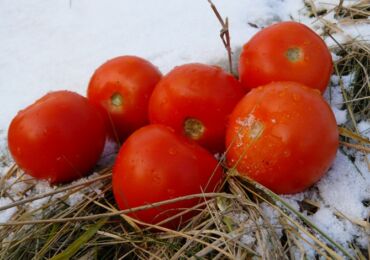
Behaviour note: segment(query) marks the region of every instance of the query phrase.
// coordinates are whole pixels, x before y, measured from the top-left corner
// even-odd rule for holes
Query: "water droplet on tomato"
[[[169,196],[169,198],[174,198],[175,196],[175,190],[173,189],[169,189],[171,188],[167,189],[167,192]]]
[[[161,179],[162,179],[159,173],[158,173],[154,170],[152,170],[151,173],[151,177],[153,182],[156,183],[161,183]]]
[[[170,149],[169,147],[168,153],[171,155],[176,155],[177,153],[177,152],[176,148],[172,147]]]

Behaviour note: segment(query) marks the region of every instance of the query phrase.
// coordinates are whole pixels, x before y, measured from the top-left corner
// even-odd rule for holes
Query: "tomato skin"
[[[98,105],[107,116],[107,124],[110,131],[110,136],[114,139],[118,139],[122,141],[130,134],[137,129],[148,124],[148,106],[149,98],[155,86],[162,76],[161,72],[152,64],[148,61],[139,57],[133,56],[120,56],[106,62],[97,69],[90,80],[87,92],[87,96],[94,104]],[[113,100],[114,95],[119,97]]]
[[[250,89],[267,84],[273,81],[293,81],[301,83],[312,88],[318,89],[323,93],[328,86],[333,65],[331,55],[325,43],[316,33],[306,26],[300,23],[294,22],[281,22],[265,28],[252,37],[243,47],[239,62],[239,69],[240,81],[245,88]],[[290,52],[292,60],[287,55],[289,50],[299,50],[299,53]]]
[[[106,130],[103,119],[98,110],[83,97],[76,93],[67,91],[56,91],[47,94],[33,104],[18,113],[9,126],[8,135],[8,143],[9,149],[16,163],[28,174],[38,179],[43,179],[47,180],[51,183],[58,183],[71,181],[86,175],[94,167],[100,156],[104,147],[106,136]]]
[[[210,153],[196,143],[177,134],[170,128],[166,126],[153,124],[143,127],[132,134],[125,142],[120,150],[113,169],[113,190],[116,201],[120,209],[126,209],[182,196],[207,192],[213,192],[221,182],[222,175],[222,171],[219,166],[216,171],[217,161]],[[202,199],[192,199],[164,205],[159,208],[148,209],[130,214],[133,217],[146,222],[154,224],[178,213],[178,208],[190,208],[196,205]],[[180,224],[180,220],[178,219],[164,225],[168,227],[175,228]],[[188,214],[182,217],[182,223],[195,213]]]
[[[167,125],[173,128],[177,132],[189,137],[189,133],[186,132],[186,123],[188,119],[196,119],[203,127],[203,133],[198,136],[194,135],[189,138],[196,141],[201,145],[213,152],[222,152],[224,149],[224,139],[228,117],[235,105],[244,96],[245,91],[240,84],[235,78],[218,67],[195,63],[191,63],[176,67],[166,75],[162,79],[155,88],[149,102],[149,118],[151,123],[155,123]]]
[[[284,194],[300,192],[309,187],[317,181],[326,173],[335,157],[338,146],[338,132],[335,118],[329,106],[317,90],[311,89],[295,82],[274,82],[265,86],[254,89],[250,92],[238,103],[231,116],[226,138],[226,146],[230,148],[226,156],[229,168],[235,166],[239,172],[252,178],[275,192]]]

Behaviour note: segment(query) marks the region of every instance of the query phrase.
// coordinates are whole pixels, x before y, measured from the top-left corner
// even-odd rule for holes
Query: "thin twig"
[[[341,144],[348,147],[352,148],[368,153],[370,153],[370,148],[360,145],[356,144],[349,143],[341,141],[340,140],[340,144]]]
[[[222,27],[220,31],[220,36],[223,43],[227,51],[228,57],[229,67],[229,71],[232,75],[233,74],[232,57],[231,42],[229,30],[229,22],[227,17],[225,18],[225,22],[218,11],[216,6],[215,6],[211,0],[208,0],[209,4],[210,4],[211,8],[216,16]]]

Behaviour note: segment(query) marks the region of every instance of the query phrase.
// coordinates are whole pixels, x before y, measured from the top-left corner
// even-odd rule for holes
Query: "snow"
[[[6,129],[11,119],[18,111],[49,91],[60,89],[68,89],[84,94],[90,77],[96,68],[110,58],[124,54],[138,55],[148,59],[160,68],[162,72],[167,72],[175,66],[183,63],[200,62],[219,63],[221,58],[226,61],[225,50],[219,38],[220,25],[211,10],[207,1],[187,0],[170,1],[166,0],[152,1],[119,1],[78,0],[73,1],[65,0],[50,1],[22,0],[16,2],[4,0],[0,2],[0,34],[2,38],[0,45],[0,101],[3,111],[8,111],[0,117],[0,128]],[[248,1],[215,1],[220,10],[229,16],[233,46],[239,46],[258,30],[247,25],[247,17],[253,14],[253,18],[264,17],[264,12],[250,11]]]
[[[364,119],[363,121],[359,122],[357,126],[359,131],[361,135],[369,139],[370,141],[370,120],[365,121]]]
[[[244,127],[248,127],[248,128],[255,124],[256,119],[254,115],[252,114],[248,114],[248,116],[246,118],[242,119],[237,119],[236,124],[237,122],[240,126]]]
[[[298,202],[308,199],[315,201],[319,201],[320,207],[314,214],[308,215],[304,210],[303,214],[324,232],[346,248],[350,252],[352,252],[351,244],[354,240],[365,249],[369,241],[367,232],[365,228],[353,224],[351,221],[366,220],[370,215],[370,208],[365,206],[362,202],[370,199],[370,176],[365,168],[366,162],[359,159],[360,155],[358,153],[358,165],[355,166],[341,151],[338,151],[336,158],[331,168],[325,176],[312,188],[304,192],[293,195],[288,195],[282,196],[286,202],[290,204],[295,210],[299,210]],[[272,224],[277,224],[280,214],[275,210],[265,204],[264,203],[262,208]],[[311,246],[302,243],[307,250]],[[281,233],[281,229],[277,227],[276,231]],[[358,171],[362,168],[365,171]]]
[[[341,110],[335,107],[332,107],[332,110],[334,114],[338,125],[342,125],[342,124],[346,123],[347,119],[347,111],[345,110]]]
[[[317,185],[318,189],[320,190],[320,194],[324,203],[341,212],[347,216],[362,219],[366,218],[370,212],[369,209],[364,206],[361,201],[370,198],[370,178],[369,174],[363,174],[359,173],[351,161],[343,153],[339,151],[332,167],[327,174]]]
[[[353,73],[348,75],[340,77],[335,75],[334,74],[331,78],[331,83],[330,87],[328,87],[324,94],[325,99],[328,101],[331,107],[336,119],[338,125],[342,125],[346,123],[348,118],[348,112],[344,105],[344,100],[342,92],[341,84],[346,91],[350,88],[353,77]]]
[[[345,24],[341,26],[341,31],[338,32],[334,34],[334,36],[337,42],[342,43],[346,43],[344,42],[350,41],[356,38],[357,40],[361,40],[365,42],[370,40],[370,35],[368,27],[369,26],[365,24],[353,25],[345,25]],[[326,38],[326,43],[330,46],[334,46],[337,44],[330,38]]]
[[[91,75],[97,67],[110,58],[121,55],[137,55],[149,60],[165,73],[177,65],[192,62],[215,64],[227,67],[227,55],[219,37],[220,25],[206,0],[159,0],[155,1],[143,0],[136,1],[122,0],[58,0],[52,1],[32,0],[1,0],[0,5],[0,94],[0,100],[2,112],[0,118],[0,155],[5,156],[6,160],[0,162],[0,180],[6,173],[11,163],[6,147],[6,131],[11,120],[19,110],[25,107],[49,91],[65,89],[84,94]],[[336,240],[350,250],[350,243],[355,241],[364,248],[369,241],[365,230],[338,214],[343,214],[350,219],[362,220],[369,216],[370,209],[361,202],[370,199],[370,176],[365,155],[360,152],[354,152],[354,163],[343,152],[339,151],[330,171],[315,187],[305,192],[291,196],[284,196],[285,200],[298,210],[300,201],[306,198],[319,202],[321,206],[315,214],[307,217]],[[213,0],[222,16],[229,16],[231,40],[235,65],[242,46],[259,29],[277,21],[293,19],[304,23],[319,33],[323,33],[320,19],[308,18],[308,12],[302,1],[292,0],[237,0],[229,1]],[[335,20],[333,9],[339,0],[312,0],[318,10],[325,8],[330,11],[321,18],[335,23],[340,29],[332,34],[340,43],[352,38],[370,39],[368,24],[349,25],[344,22]],[[340,79],[345,90],[351,89],[353,73],[341,78],[333,76],[331,86],[324,95],[334,112],[338,125],[344,124],[348,119],[348,113],[344,105],[340,84]],[[67,197],[66,201],[70,206],[79,203],[88,192],[103,196],[99,182]],[[22,199],[28,185],[18,181],[16,176],[6,180],[6,187],[12,187],[9,191],[14,200]],[[278,213],[263,203],[262,208],[280,236],[282,234]],[[107,143],[100,165],[111,164],[118,148],[113,144]],[[35,187],[25,195],[30,196],[56,189],[45,182],[35,182]],[[370,139],[370,121],[359,121],[358,128],[362,135]],[[0,212],[0,222],[8,222],[16,211],[15,207]],[[36,210],[47,203],[49,197],[26,204],[30,210]],[[240,240],[249,245],[254,242],[254,238],[246,234]],[[0,207],[12,203],[8,198],[0,197]],[[98,176],[94,174],[76,182],[80,183]],[[328,37],[324,39],[329,46],[337,45]],[[345,6],[351,5],[355,1],[344,1]],[[53,196],[60,199],[65,193]],[[35,212],[34,218],[38,218],[40,213]],[[309,257],[314,253],[311,249]],[[340,58],[333,54],[334,59]],[[309,246],[303,242],[305,248]]]
[[[16,208],[9,208],[9,209],[2,211],[0,215],[0,222],[3,223],[9,221],[12,216],[16,211]],[[5,206],[11,203],[13,202],[10,199],[6,198],[0,198],[0,207]]]
[[[336,242],[343,244],[348,243],[346,242],[351,242],[353,236],[356,235],[357,230],[356,230],[355,226],[350,224],[348,220],[341,220],[333,214],[333,211],[329,208],[323,207],[318,210],[314,215],[312,219],[320,229],[330,236],[336,238]]]
[[[2,0],[0,4],[0,34],[2,38],[0,45],[0,102],[5,113],[0,117],[0,129],[6,130],[11,119],[19,111],[47,92],[60,89],[69,89],[84,95],[90,77],[96,68],[110,58],[124,54],[138,55],[148,59],[166,73],[176,65],[193,62],[227,65],[226,53],[219,37],[220,26],[207,1],[185,0],[130,1],[111,0],[107,1],[91,0],[59,0],[53,1],[31,0]],[[250,23],[265,26],[277,21],[290,19],[291,15],[299,21],[304,18],[303,3],[296,0],[277,1],[273,0],[241,0],[227,1],[215,0],[214,2],[223,16],[229,17],[232,48],[236,55],[243,45],[258,29],[248,25]]]

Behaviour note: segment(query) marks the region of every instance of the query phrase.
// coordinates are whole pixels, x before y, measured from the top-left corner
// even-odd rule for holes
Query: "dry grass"
[[[55,191],[32,197],[26,195],[35,188],[35,182],[30,179],[14,164],[0,180],[0,197],[8,197],[14,202],[9,206],[16,207],[17,211],[8,223],[0,228],[0,259],[125,259],[248,259],[252,258],[275,259],[295,259],[298,251],[303,259],[307,256],[307,246],[313,248],[317,255],[330,259],[340,259],[344,255],[351,259],[368,259],[370,248],[360,248],[353,244],[353,250],[349,252],[320,230],[303,215],[275,194],[249,179],[239,176],[235,170],[229,168],[222,192],[209,194],[199,194],[200,204],[195,208],[201,213],[179,230],[172,230],[142,223],[125,215],[126,211],[117,211],[112,194],[110,179],[111,171],[109,167],[99,171],[99,175],[84,183],[64,186]],[[340,79],[346,107],[350,115],[350,120],[340,130],[343,150],[368,152],[370,142],[360,134],[356,124],[359,120],[369,118],[369,99],[370,95],[369,76],[369,67],[370,48],[369,43],[356,39],[344,44],[338,44],[332,50],[340,57],[335,64],[335,74],[341,77],[349,74],[353,75],[352,87],[345,89]],[[311,13],[322,21],[327,28],[326,32],[331,38],[337,27],[325,20],[325,15],[334,11],[341,22],[367,22],[364,18],[369,16],[369,5],[367,1],[361,1],[350,7],[340,5],[320,13],[310,1]],[[11,191],[12,186],[22,183],[26,186],[23,193],[15,196],[28,198],[18,202]],[[306,200],[300,205],[309,213],[315,211],[321,206],[313,201]],[[67,197],[83,191],[84,196],[78,203],[71,206],[67,203]],[[351,220],[353,224],[370,231],[369,221]],[[266,208],[279,213],[279,219],[272,219],[264,213]],[[30,203],[41,199],[45,202],[38,208],[30,210]],[[89,187],[99,182],[101,194]],[[7,156],[1,156],[0,163],[4,165],[8,163]],[[337,218],[347,218],[338,212]],[[7,182],[12,177],[12,183]]]
[[[124,257],[143,259],[176,259],[180,258],[207,259],[243,259],[255,256],[264,259],[275,259],[294,258],[294,252],[297,248],[305,255],[304,240],[308,242],[319,254],[328,258],[339,259],[341,254],[351,255],[322,232],[321,236],[326,238],[326,242],[317,238],[319,229],[277,195],[248,179],[238,175],[233,171],[229,171],[223,194],[199,194],[200,198],[208,196],[209,200],[201,200],[200,214],[183,228],[177,231],[143,223],[124,215],[114,207],[109,176],[110,170],[106,169],[100,172],[101,177],[97,177],[91,180],[90,184],[95,181],[104,182],[104,198],[93,191],[87,191],[85,197],[77,205],[69,206],[65,203],[65,199],[79,190],[72,186],[58,199],[52,198],[40,208],[42,215],[26,210],[26,203],[17,205],[18,211],[7,224],[0,229],[0,237],[5,238],[0,248],[0,259],[64,259],[69,256],[102,259],[108,259]],[[280,217],[273,224],[261,207],[268,207],[281,213]],[[18,170],[15,166],[10,171],[9,176]],[[359,258],[365,259],[364,253],[359,252]],[[34,213],[41,219],[34,220]],[[314,203],[306,202],[315,208]]]

